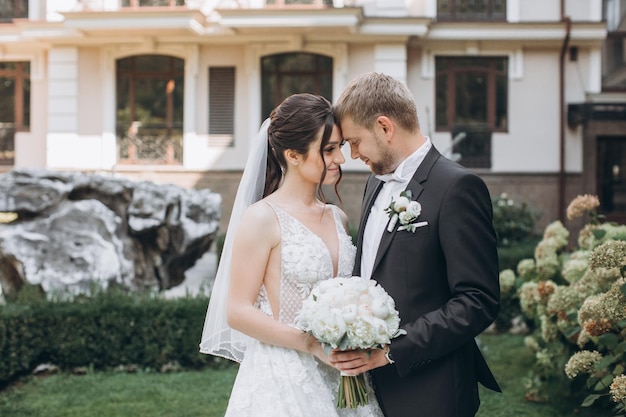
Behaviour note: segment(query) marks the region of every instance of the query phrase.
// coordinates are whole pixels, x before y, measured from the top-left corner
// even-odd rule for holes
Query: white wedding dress
[[[253,340],[247,347],[234,384],[225,417],[239,417],[243,416],[258,417],[331,417],[338,416],[361,417],[383,417],[372,389],[368,385],[369,405],[351,409],[338,409],[335,404],[340,376],[337,370],[323,363],[311,355],[294,350],[266,344]],[[278,320],[296,328],[297,315],[304,300],[318,281],[333,278],[333,266],[330,254],[324,242],[295,218],[277,206],[267,203],[275,210],[281,229],[281,265],[282,271],[279,315]],[[336,207],[329,204],[333,213],[339,239],[338,276],[351,276],[356,250],[345,230]],[[263,287],[258,299],[258,309],[271,316],[272,310]]]

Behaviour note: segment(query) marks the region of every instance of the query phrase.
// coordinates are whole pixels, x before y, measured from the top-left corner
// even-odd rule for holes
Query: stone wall
[[[511,198],[520,203],[525,202],[540,211],[541,215],[537,222],[537,232],[542,232],[546,225],[559,218],[558,187],[558,174],[503,174],[479,173],[485,181],[493,197],[504,192]],[[241,173],[237,171],[183,172],[141,172],[119,171],[120,175],[144,179],[148,178],[162,182],[172,183],[182,187],[207,188],[221,195],[223,200],[220,233],[225,233]],[[344,172],[339,189],[342,201],[342,207],[347,214],[352,225],[358,225],[360,214],[363,191],[368,172]],[[566,178],[565,206],[577,195],[588,191],[583,191],[583,183],[581,174],[568,174]],[[329,202],[338,203],[332,188],[325,188],[325,193]],[[566,226],[576,229],[579,225],[575,223]]]

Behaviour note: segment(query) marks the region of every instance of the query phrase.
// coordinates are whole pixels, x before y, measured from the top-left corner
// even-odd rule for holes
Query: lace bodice
[[[292,349],[262,343],[254,338],[247,347],[244,359],[240,365],[225,417],[383,417],[368,378],[367,389],[370,400],[368,405],[352,409],[339,409],[335,406],[340,378],[339,371],[318,360],[313,355]],[[281,232],[281,268],[279,321],[294,327],[297,315],[301,308],[303,300],[308,297],[315,283],[333,277],[332,257],[325,243],[302,223],[285,211],[274,205],[270,204],[277,216]],[[351,276],[356,249],[343,227],[338,209],[330,205],[338,236],[338,276]],[[256,303],[262,311],[271,316],[272,311],[263,287]]]
[[[279,315],[278,320],[289,325],[295,326],[296,317],[302,306],[302,302],[309,294],[314,285],[321,280],[333,278],[333,265],[331,255],[324,241],[293,216],[275,205],[267,203],[274,209],[279,221],[281,233],[281,286]],[[337,231],[339,246],[337,276],[351,276],[356,252],[350,236],[346,233],[336,206],[328,205],[331,209]],[[257,304],[261,310],[271,315],[271,307],[263,290]]]

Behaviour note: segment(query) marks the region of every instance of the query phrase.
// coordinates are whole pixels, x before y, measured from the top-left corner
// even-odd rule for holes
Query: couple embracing
[[[389,417],[474,417],[479,407],[478,382],[493,390],[500,390],[474,339],[495,320],[499,307],[498,263],[490,197],[486,185],[477,175],[442,156],[420,131],[415,102],[406,85],[384,74],[368,73],[353,79],[333,107],[325,98],[309,94],[291,95],[273,110],[254,140],[238,190],[206,318],[200,351],[241,362],[225,416],[318,417],[338,416]],[[403,333],[381,349],[326,352],[319,342],[296,326],[301,305],[318,281],[355,275],[378,282],[394,300]],[[344,160],[341,148],[347,141],[352,158],[360,158],[373,171],[366,183],[356,248],[348,235],[348,220],[343,210],[326,202],[322,185],[338,185]],[[365,375],[370,403],[353,409],[335,407],[340,371],[342,375]],[[389,215],[391,201],[400,202],[401,195],[417,202],[421,208],[408,220]]]

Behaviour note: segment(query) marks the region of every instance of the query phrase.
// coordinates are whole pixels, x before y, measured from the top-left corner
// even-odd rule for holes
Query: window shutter
[[[234,106],[235,84],[235,67],[209,67],[209,135],[231,135],[231,141],[234,133]]]

